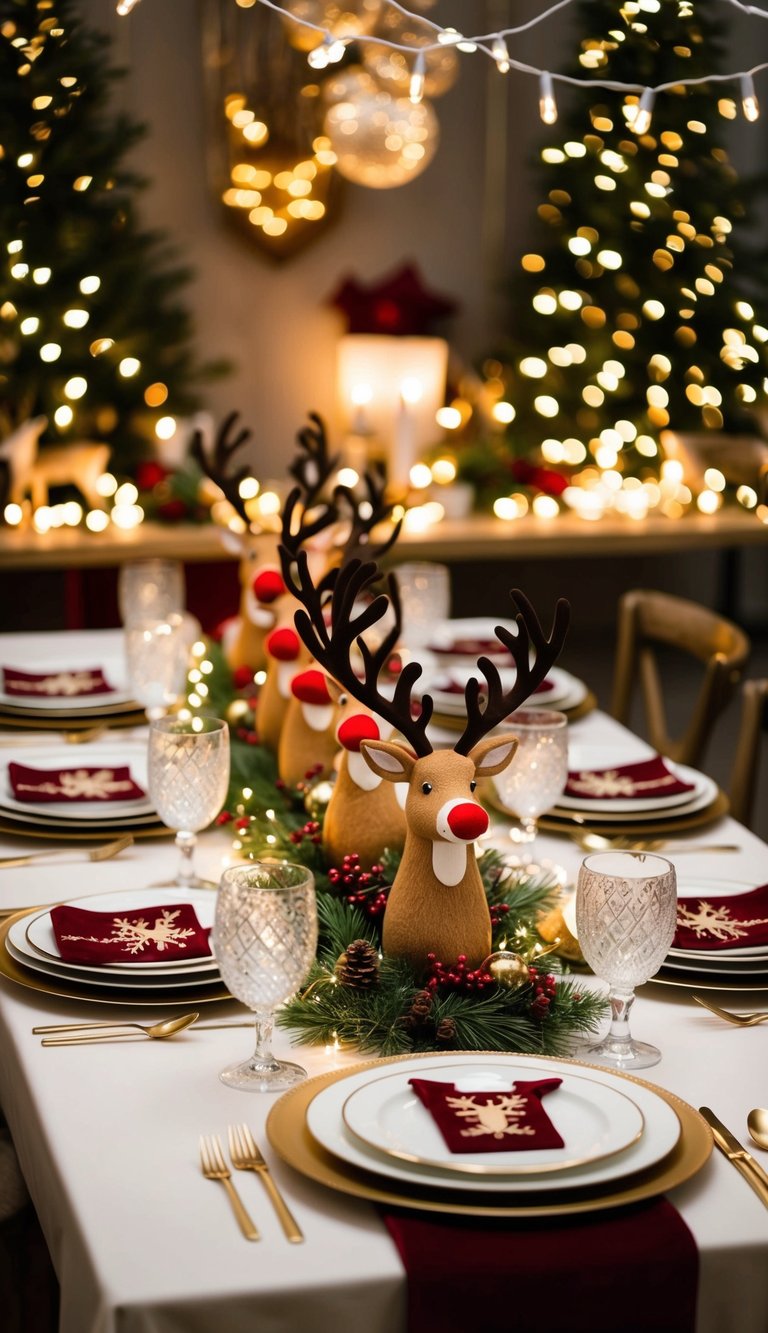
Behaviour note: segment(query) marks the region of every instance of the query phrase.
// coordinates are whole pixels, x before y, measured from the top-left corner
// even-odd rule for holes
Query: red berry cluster
[[[316,820],[311,820],[306,822],[301,829],[293,831],[290,835],[290,841],[295,845],[299,845],[306,840],[318,845],[321,841],[320,825]]]
[[[254,669],[246,665],[236,667],[233,672],[233,683],[236,689],[241,690],[253,685],[254,675]]]
[[[250,816],[243,816],[235,819],[235,827],[240,831],[244,831],[250,828],[252,820]]]
[[[216,826],[222,826],[232,821],[232,814],[226,810],[222,810],[216,818],[215,823]]]
[[[533,985],[533,998],[530,1005],[530,1012],[533,1017],[544,1019],[549,1013],[552,1001],[556,994],[557,986],[556,977],[550,973],[540,977],[538,970],[534,967],[529,967],[529,974],[530,980]]]
[[[503,921],[510,909],[508,904],[504,903],[490,905],[491,930],[495,930]]]
[[[250,745],[255,745],[259,744],[259,737],[257,732],[251,728],[244,726],[238,726],[235,730],[235,734],[237,738]]]
[[[329,883],[342,890],[346,890],[345,899],[352,906],[360,907],[368,917],[375,918],[382,915],[386,907],[390,887],[384,879],[384,866],[378,863],[373,864],[370,871],[365,871],[360,864],[359,855],[354,852],[344,856],[342,866],[331,868],[328,872]]]
[[[426,983],[427,988],[433,991],[439,988],[471,994],[481,994],[489,986],[494,984],[492,975],[481,967],[474,969],[468,969],[466,955],[459,955],[455,963],[447,966],[437,959],[433,953],[429,953],[427,957],[430,974]]]

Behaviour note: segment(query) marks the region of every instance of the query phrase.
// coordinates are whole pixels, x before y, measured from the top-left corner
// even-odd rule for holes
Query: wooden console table
[[[402,533],[396,548],[397,561],[422,558],[456,562],[518,558],[554,559],[579,557],[678,554],[699,549],[719,550],[768,544],[768,525],[744,509],[729,508],[715,515],[691,515],[676,521],[652,515],[640,521],[608,516],[593,522],[569,513],[551,520],[529,516],[510,522],[483,516],[440,522],[422,533]],[[0,569],[80,569],[113,567],[137,558],[170,557],[197,564],[232,560],[215,525],[165,525],[147,522],[127,532],[112,527],[97,535],[82,529],[57,529],[44,534],[10,529],[0,529]]]

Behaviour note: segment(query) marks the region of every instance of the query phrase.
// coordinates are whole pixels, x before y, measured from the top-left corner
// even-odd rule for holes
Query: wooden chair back
[[[687,599],[657,591],[631,590],[621,597],[618,610],[618,627],[611,715],[628,725],[632,700],[638,685],[644,706],[648,738],[657,751],[678,762],[698,766],[705,751],[714,723],[737,689],[751,650],[750,639],[738,626],[713,611]],[[659,647],[676,649],[697,659],[703,665],[703,677],[683,732],[675,738],[670,736],[662,677],[657,655]]]
[[[768,718],[768,679],[744,680],[741,691],[741,709],[730,783],[729,796],[731,811],[734,817],[747,827],[751,826],[756,791],[763,732]]]

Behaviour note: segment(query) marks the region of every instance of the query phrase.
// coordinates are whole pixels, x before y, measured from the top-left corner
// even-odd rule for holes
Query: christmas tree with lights
[[[491,498],[502,496],[501,506],[528,503],[520,485],[546,493],[549,504],[565,490],[565,501],[592,513],[610,505],[638,515],[657,504],[670,515],[681,513],[693,498],[677,463],[664,467],[665,452],[675,446],[666,432],[712,436],[755,431],[754,413],[765,403],[764,377],[768,368],[768,314],[763,324],[747,284],[756,278],[738,231],[745,221],[745,194],[723,144],[726,123],[743,114],[752,120],[757,110],[749,80],[683,87],[676,81],[711,76],[723,65],[723,40],[709,0],[578,0],[578,32],[582,32],[578,76],[645,86],[674,85],[657,95],[582,88],[563,91],[560,117],[543,79],[542,117],[552,126],[541,154],[545,199],[539,204],[536,237],[512,282],[511,330],[490,370],[499,385],[495,420],[505,423],[484,449],[470,449],[464,468]],[[712,489],[698,507],[716,509],[724,481],[714,468]]]
[[[189,275],[177,265],[162,236],[140,229],[133,201],[141,182],[121,163],[143,133],[142,126],[109,110],[109,93],[119,73],[109,65],[107,37],[82,25],[70,0],[0,0],[0,440],[23,421],[42,415],[48,420],[40,453],[48,440],[62,445],[98,439],[111,445],[111,471],[124,474],[149,451],[152,440],[172,435],[177,415],[197,406],[193,382],[198,375],[190,349],[191,323],[176,295]]]

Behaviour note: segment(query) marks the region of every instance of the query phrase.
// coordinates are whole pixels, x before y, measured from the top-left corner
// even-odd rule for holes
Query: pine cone
[[[380,968],[377,948],[366,940],[359,939],[350,943],[338,959],[335,966],[335,974],[340,983],[354,989],[367,990],[378,985]]]
[[[449,1045],[455,1040],[456,1032],[456,1028],[455,1019],[448,1017],[441,1019],[437,1027],[436,1034],[436,1043],[443,1045]]]

